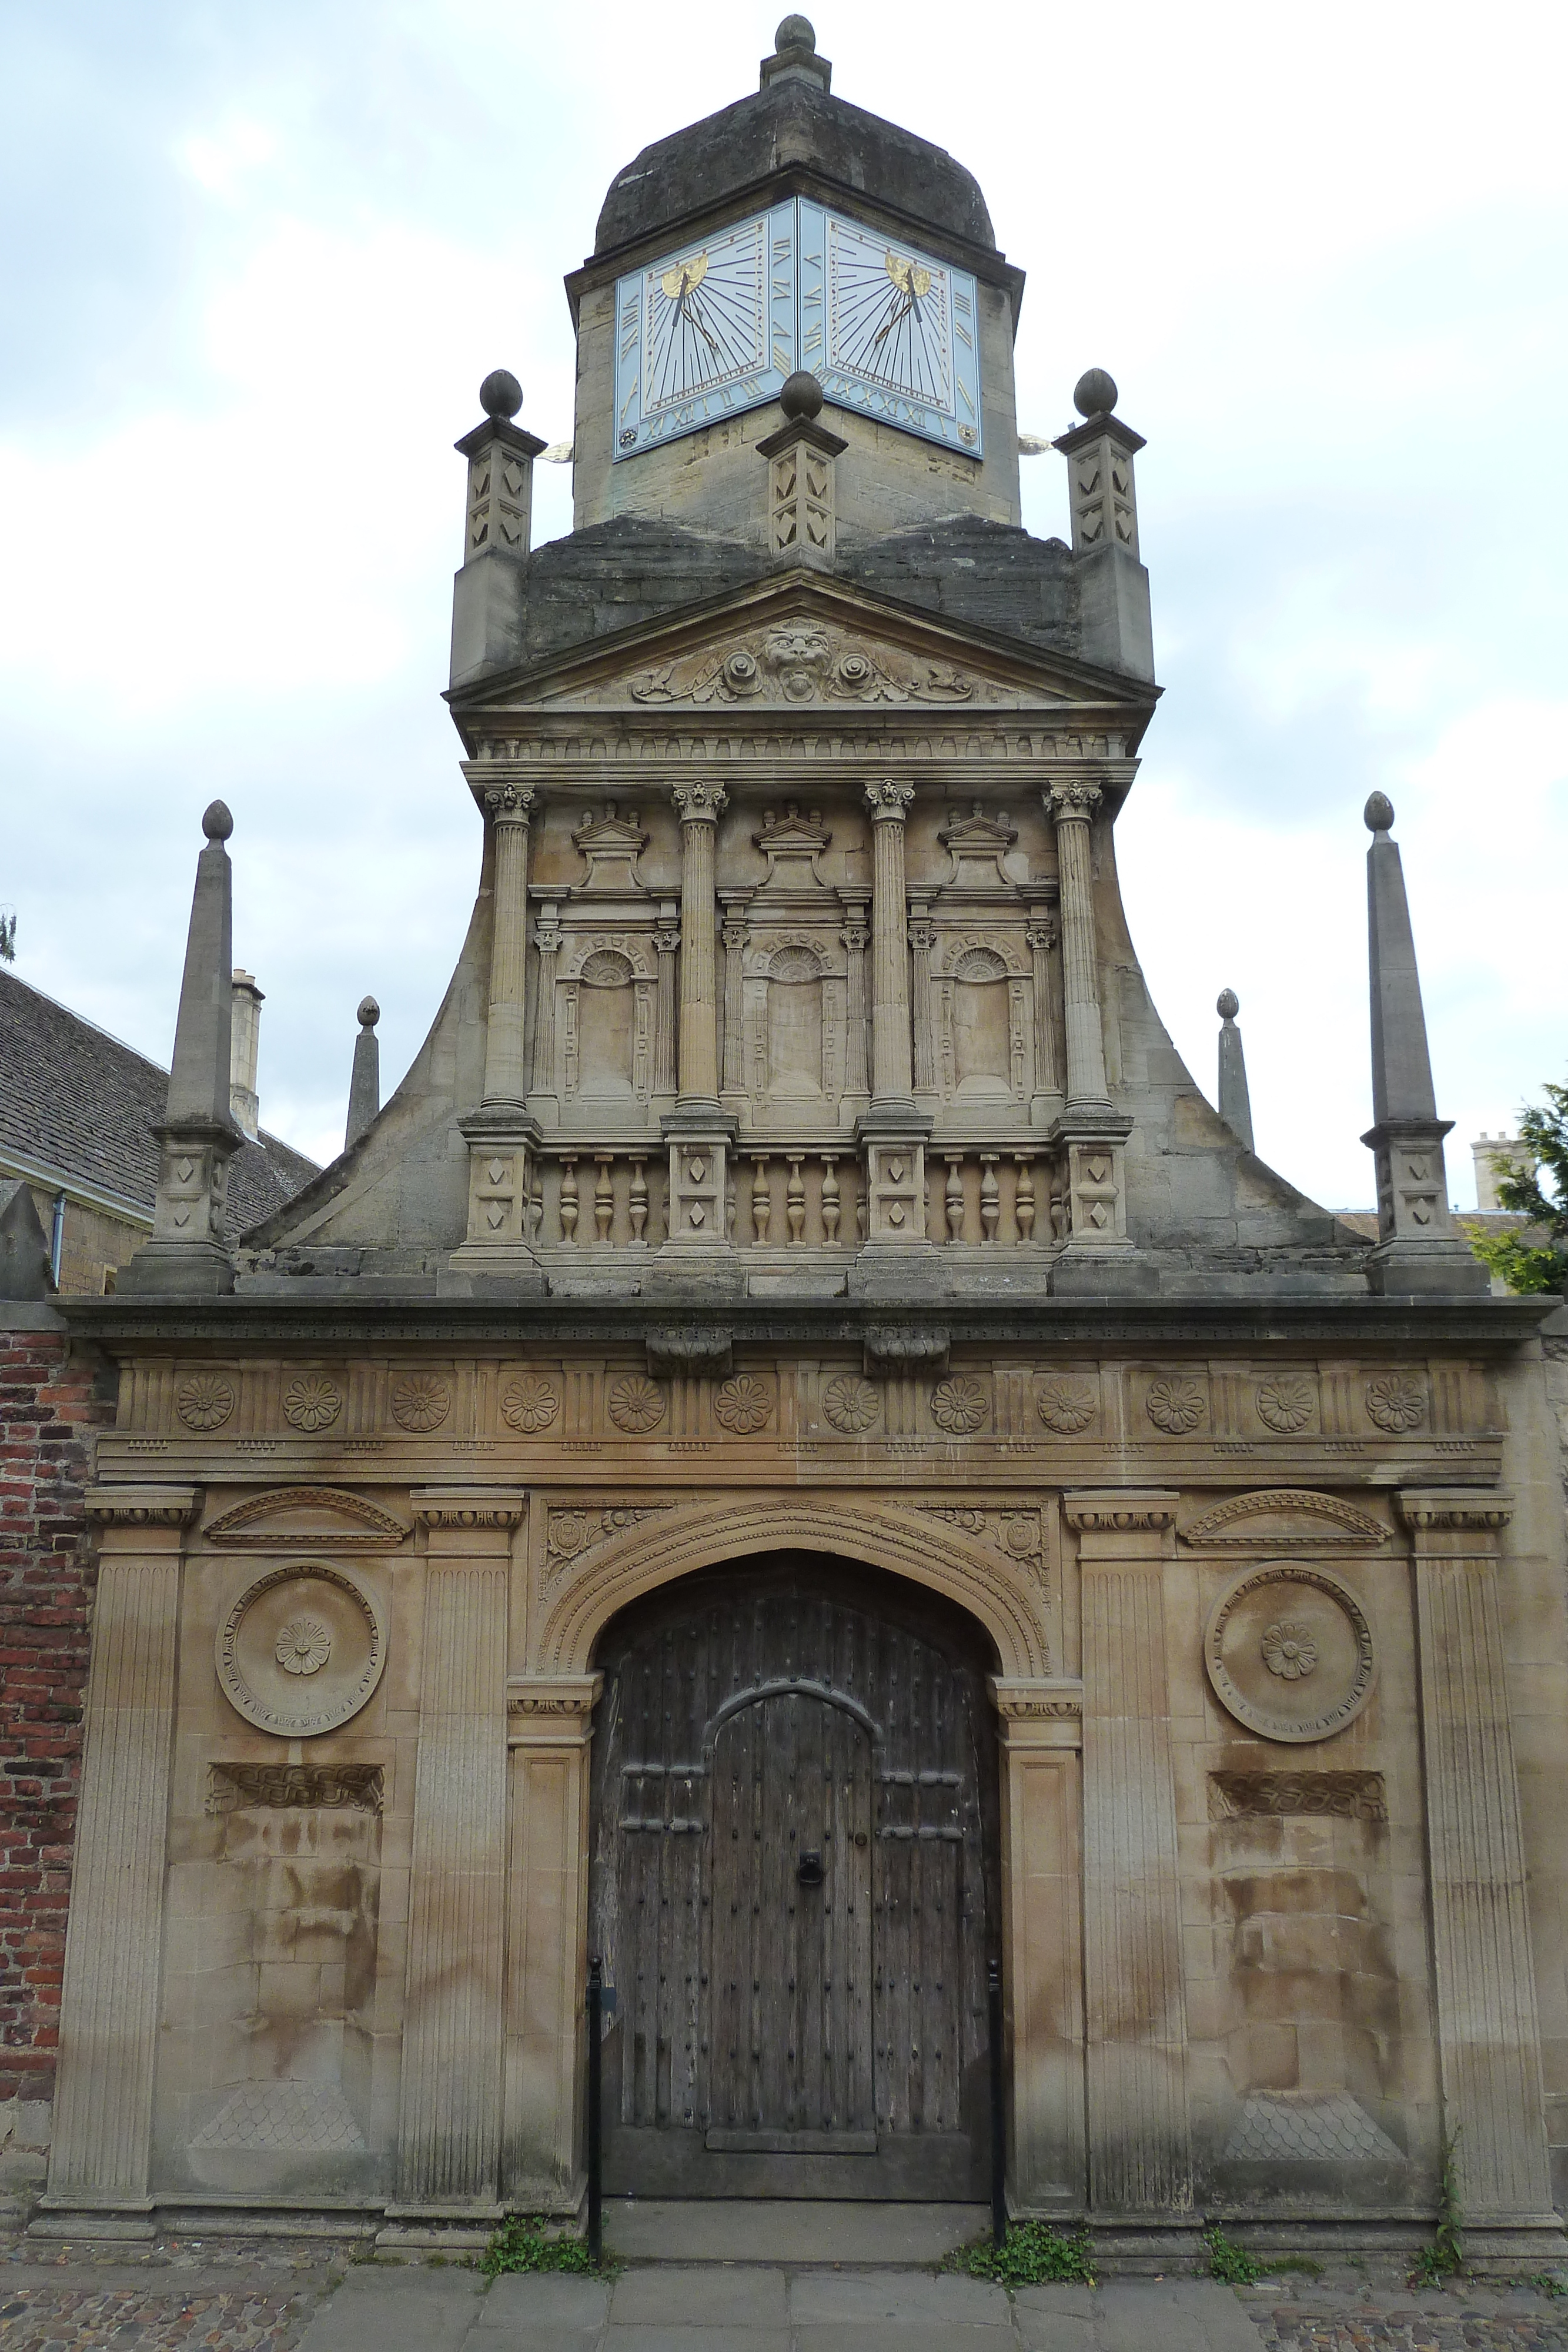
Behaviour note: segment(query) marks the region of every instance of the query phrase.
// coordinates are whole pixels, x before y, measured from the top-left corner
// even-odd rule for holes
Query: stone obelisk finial
[[[380,1106],[379,1044],[375,1033],[381,1008],[373,996],[366,995],[358,1007],[359,1032],[354,1047],[344,1147],[347,1152],[378,1116]]]
[[[1218,1108],[1220,1116],[1249,1152],[1255,1149],[1242,1036],[1236,1021],[1239,1002],[1234,991],[1224,989],[1218,996],[1216,1007],[1222,1023],[1218,1039]]]
[[[1087,370],[1074,387],[1073,400],[1082,421],[1051,444],[1069,460],[1073,562],[1079,593],[1081,650],[1085,660],[1150,681],[1155,677],[1148,574],[1140,558],[1134,460],[1145,441],[1114,414],[1119,388],[1107,372],[1098,367]]]
[[[547,444],[515,424],[524,395],[517,378],[504,368],[487,373],[478,392],[486,420],[454,445],[468,462],[463,563],[455,579],[450,683],[455,686],[482,670],[522,657],[522,573],[530,548],[533,464]]]
[[[1373,1107],[1375,1123],[1362,1139],[1375,1155],[1380,1240],[1366,1262],[1371,1286],[1389,1294],[1486,1293],[1490,1276],[1451,1224],[1442,1143],[1453,1122],[1438,1119],[1413,936],[1399,849],[1390,837],[1395,810],[1385,793],[1374,793],[1365,803],[1364,821],[1373,836],[1367,862]]]
[[[223,801],[214,801],[202,818],[206,845],[198,860],[165,1117],[154,1130],[162,1148],[152,1235],[121,1276],[120,1287],[166,1295],[204,1296],[225,1294],[233,1288],[234,1268],[226,1248],[226,1180],[229,1159],[246,1140],[231,1112],[232,977],[232,871],[225,844],[234,829],[232,816]]]

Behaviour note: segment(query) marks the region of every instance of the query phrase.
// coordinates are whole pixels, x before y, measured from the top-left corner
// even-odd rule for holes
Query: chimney
[[[1218,1042],[1218,1114],[1249,1152],[1255,1150],[1248,1083],[1242,1039],[1235,1017],[1239,1010],[1239,998],[1229,988],[1221,992],[1215,1007],[1222,1021]]]
[[[223,1296],[233,1290],[234,1268],[226,1248],[226,1184],[228,1161],[245,1139],[231,1112],[234,971],[232,961],[232,870],[225,845],[234,824],[225,803],[214,800],[202,818],[206,845],[198,859],[164,1121],[152,1129],[161,1146],[152,1234],[124,1269],[117,1287],[121,1291],[186,1297]]]
[[[463,564],[455,580],[450,683],[455,686],[487,670],[517,662],[522,654],[523,567],[530,549],[532,464],[547,445],[512,422],[523,403],[522,388],[511,372],[498,368],[484,378],[478,395],[486,418],[455,445],[468,463]]]
[[[1084,421],[1052,443],[1069,460],[1073,560],[1078,591],[1081,653],[1086,661],[1143,679],[1154,680],[1148,574],[1140,561],[1134,461],[1145,441],[1113,414],[1119,393],[1113,379],[1103,369],[1092,368],[1080,378],[1072,397]]]
[[[1530,1177],[1535,1173],[1538,1163],[1534,1154],[1521,1139],[1500,1136],[1492,1139],[1485,1133],[1471,1145],[1479,1211],[1497,1213],[1503,1208],[1498,1194],[1499,1180],[1508,1176]]]
[[[1450,1223],[1443,1142],[1453,1123],[1437,1118],[1416,961],[1400,855],[1390,835],[1395,812],[1386,795],[1375,792],[1365,803],[1364,821],[1374,838],[1368,853],[1369,964],[1374,1127],[1361,1139],[1375,1155],[1380,1240],[1366,1260],[1368,1281],[1375,1291],[1394,1295],[1490,1293],[1490,1276]]]
[[[233,1118],[249,1139],[256,1140],[258,1133],[258,1099],[256,1088],[260,1008],[265,999],[253,976],[236,966],[233,971],[232,991],[230,1084],[230,1108]]]
[[[368,994],[358,1006],[359,1033],[354,1046],[344,1146],[347,1152],[373,1122],[380,1109],[379,1042],[374,1032],[381,1014],[378,1002]]]

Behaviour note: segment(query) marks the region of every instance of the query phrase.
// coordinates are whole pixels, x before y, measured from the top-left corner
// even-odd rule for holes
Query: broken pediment
[[[406,1524],[361,1496],[328,1486],[293,1486],[257,1495],[220,1513],[204,1530],[206,1540],[226,1547],[275,1548],[325,1544],[336,1550],[382,1548],[402,1543],[411,1531]]]
[[[1227,1499],[1179,1531],[1183,1543],[1216,1552],[1269,1552],[1299,1549],[1365,1548],[1387,1544],[1388,1528],[1360,1507],[1313,1490],[1278,1489],[1257,1491]]]
[[[1359,1550],[1389,1540],[1389,1531],[1367,1512],[1330,1494],[1316,1494],[1308,1486],[1266,1486],[1254,1494],[1235,1494],[1180,1530],[1180,1539],[1205,1552],[1287,1552],[1291,1550]]]

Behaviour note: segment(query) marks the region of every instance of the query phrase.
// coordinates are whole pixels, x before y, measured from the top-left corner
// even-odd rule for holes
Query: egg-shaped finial
[[[361,1027],[372,1030],[379,1021],[381,1011],[378,1001],[371,995],[367,994],[361,1002],[358,1009],[357,1017]]]
[[[1079,379],[1074,388],[1074,405],[1084,418],[1113,411],[1118,398],[1118,388],[1113,378],[1103,369],[1095,367],[1088,370]]]
[[[1388,832],[1396,819],[1392,803],[1385,793],[1377,790],[1367,798],[1364,812],[1364,821],[1368,830],[1375,835]]]
[[[821,413],[824,400],[822,386],[815,375],[809,371],[800,370],[792,373],[784,383],[779,394],[780,404],[787,418],[812,420]]]
[[[1216,1010],[1224,1021],[1230,1021],[1236,1018],[1239,1008],[1238,996],[1232,989],[1223,989],[1217,1000]]]
[[[489,373],[483,381],[479,389],[480,403],[486,415],[497,420],[508,420],[515,417],[523,404],[523,391],[517,380],[507,369],[496,369]]]
[[[221,799],[215,799],[206,808],[202,820],[204,834],[210,842],[225,842],[233,835],[234,822],[230,810]]]
[[[781,20],[775,34],[776,54],[790,48],[801,48],[815,53],[815,32],[810,21],[801,14],[790,14]]]

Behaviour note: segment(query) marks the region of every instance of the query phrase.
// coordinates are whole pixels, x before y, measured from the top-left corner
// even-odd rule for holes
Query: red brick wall
[[[92,1572],[81,1496],[90,1473],[92,1428],[112,1421],[112,1406],[95,1398],[93,1371],[58,1331],[0,1329],[0,2098],[52,2099],[71,1853],[78,1795]]]

